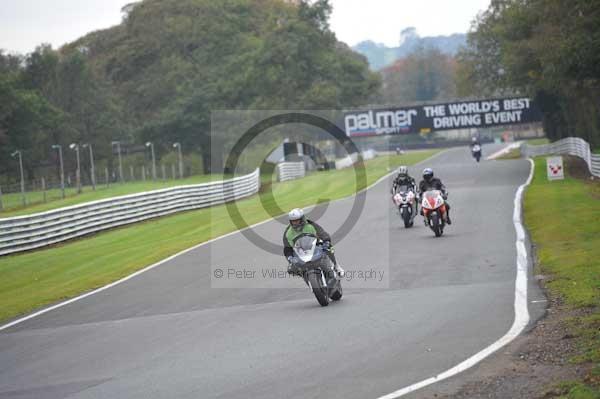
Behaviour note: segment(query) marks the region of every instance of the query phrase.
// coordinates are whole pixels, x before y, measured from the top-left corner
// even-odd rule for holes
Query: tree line
[[[412,52],[381,71],[382,79],[382,85],[378,101],[383,104],[400,105],[406,105],[430,101],[451,100],[456,98],[456,82],[457,62],[452,55],[442,53],[439,49],[427,45],[422,41]]]
[[[50,148],[57,143],[65,148],[71,143],[91,143],[99,160],[114,169],[116,162],[111,142],[117,140],[123,143],[123,150],[135,162],[146,162],[148,155],[143,143],[150,141],[154,143],[158,157],[171,153],[173,142],[180,142],[186,154],[196,154],[206,172],[210,169],[210,118],[212,109],[338,109],[363,104],[379,90],[379,75],[369,70],[367,60],[337,40],[328,23],[331,11],[328,0],[290,2],[281,0],[145,0],[124,7],[122,23],[109,29],[93,32],[56,50],[44,44],[28,55],[0,53],[0,181],[14,181],[18,170],[11,152],[22,149],[26,178],[33,179],[57,169],[57,153]],[[65,162],[72,167],[75,157],[65,155]]]
[[[460,96],[486,95],[525,94],[536,100],[542,111],[544,128],[550,139],[558,139],[570,136],[582,137],[596,147],[600,147],[600,2],[584,0],[492,0],[490,7],[477,18],[469,35],[467,46],[458,54],[457,89]]]

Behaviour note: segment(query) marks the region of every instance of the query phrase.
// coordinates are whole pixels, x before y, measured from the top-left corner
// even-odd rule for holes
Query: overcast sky
[[[421,36],[444,35],[468,31],[471,21],[479,11],[484,10],[490,4],[489,0],[330,0],[334,7],[331,24],[339,39],[351,45],[367,39],[391,45],[398,45],[401,30],[413,25]],[[11,52],[28,53],[41,43],[51,43],[55,48],[74,40],[93,30],[106,28],[121,23],[121,8],[133,0],[0,0],[0,48]]]

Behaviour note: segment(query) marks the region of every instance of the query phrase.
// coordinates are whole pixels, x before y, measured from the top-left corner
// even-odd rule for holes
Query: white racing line
[[[242,229],[231,232],[204,242],[182,251],[149,266],[121,279],[97,289],[68,300],[64,301],[31,314],[8,323],[4,325],[0,326],[0,331],[4,330],[51,311],[65,306],[106,290],[110,288],[123,283],[135,277],[153,269],[178,257],[206,245],[238,233],[245,230],[254,228],[271,221],[276,218],[285,215],[283,214],[273,218],[262,221]],[[330,204],[350,198],[370,189],[383,181],[393,174],[398,169],[394,169],[369,186],[358,192],[345,197],[334,200],[329,202]],[[422,161],[418,162],[416,165],[429,161],[449,150],[443,150]],[[314,207],[314,205],[303,208],[308,209]]]
[[[486,158],[486,160],[494,160],[499,157],[507,154],[512,150],[520,147],[522,143],[523,142],[515,142],[494,153]]]
[[[516,263],[517,271],[515,287],[515,299],[514,303],[515,317],[513,324],[509,331],[499,339],[484,349],[455,366],[437,375],[400,389],[396,391],[376,399],[395,399],[458,374],[472,367],[516,338],[525,328],[529,322],[529,315],[527,302],[528,266],[525,229],[522,223],[522,199],[525,188],[531,183],[535,168],[533,161],[529,159],[531,167],[527,181],[519,187],[515,195],[514,202],[513,222],[516,230],[516,246],[517,254]]]

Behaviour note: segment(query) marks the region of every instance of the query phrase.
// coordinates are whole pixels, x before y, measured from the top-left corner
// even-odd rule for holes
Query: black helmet
[[[433,170],[431,168],[427,168],[423,170],[423,179],[428,182],[433,178],[434,174]]]

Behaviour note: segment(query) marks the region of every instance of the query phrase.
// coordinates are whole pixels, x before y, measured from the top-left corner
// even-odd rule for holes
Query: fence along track
[[[553,154],[565,154],[579,157],[585,161],[591,174],[600,178],[600,155],[591,154],[590,145],[586,141],[580,138],[573,137],[569,137],[549,144],[532,146],[525,143],[521,145],[521,153],[526,157],[532,157]]]
[[[255,172],[229,180],[177,187],[101,200],[30,215],[0,219],[0,256],[43,247],[112,228],[179,212],[212,206],[257,194],[260,187],[260,173],[258,168]]]

